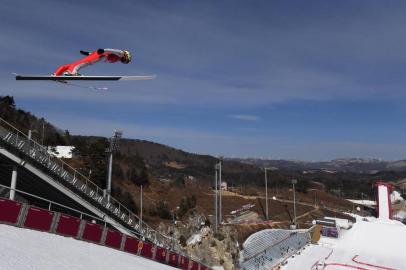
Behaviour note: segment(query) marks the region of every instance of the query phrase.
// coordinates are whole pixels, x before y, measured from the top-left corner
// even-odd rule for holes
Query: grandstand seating
[[[28,205],[0,197],[0,223],[9,224],[26,228],[49,232],[72,237],[78,239],[92,242],[103,245],[147,258],[185,270],[206,270],[211,269],[206,266],[169,250],[121,233],[115,230],[71,216]],[[103,242],[103,235],[105,235],[105,239]]]
[[[268,229],[255,233],[247,239],[243,245],[242,257],[242,261],[240,264],[242,270],[252,270],[271,269],[279,264],[285,259],[304,247],[310,240],[310,233],[303,231],[294,231],[275,229]]]

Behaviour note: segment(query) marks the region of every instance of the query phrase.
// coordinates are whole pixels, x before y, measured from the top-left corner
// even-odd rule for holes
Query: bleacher
[[[277,229],[268,229],[256,233],[252,235],[245,241],[241,255],[240,268],[244,270],[254,270],[271,269],[277,266],[287,258],[301,250],[306,244],[310,242],[310,234],[305,231],[293,231]]]
[[[210,268],[185,256],[176,253],[147,241],[143,241],[134,237],[124,234],[110,227],[109,228],[105,222],[104,226],[99,224],[94,220],[90,221],[62,213],[47,210],[39,207],[16,201],[3,198],[0,198],[0,223],[56,234],[101,245],[139,256],[178,268],[186,270],[208,270]]]

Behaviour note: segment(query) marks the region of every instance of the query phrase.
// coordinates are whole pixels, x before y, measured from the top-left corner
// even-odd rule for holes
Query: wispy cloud
[[[232,0],[218,1],[140,1],[123,0],[118,4],[110,0],[95,1],[3,0],[0,16],[0,60],[0,95],[14,95],[18,103],[23,99],[27,110],[43,105],[42,115],[77,133],[94,133],[107,135],[120,124],[111,120],[116,113],[114,107],[126,111],[122,116],[128,136],[147,138],[197,151],[253,155],[320,158],[348,155],[376,154],[391,155],[381,146],[374,144],[373,137],[390,141],[390,130],[405,131],[388,111],[396,106],[383,107],[383,117],[387,125],[385,129],[375,130],[376,121],[362,121],[363,129],[375,131],[372,136],[366,136],[366,147],[330,144],[316,154],[304,140],[296,147],[297,138],[273,144],[268,142],[271,134],[283,139],[291,134],[332,140],[341,135],[350,141],[360,134],[347,126],[331,136],[303,126],[304,121],[291,115],[299,111],[290,104],[328,104],[332,101],[345,101],[344,107],[331,113],[331,119],[326,120],[322,115],[329,115],[329,108],[319,113],[312,113],[313,107],[300,113],[304,117],[312,115],[311,122],[330,123],[338,120],[346,124],[355,121],[348,112],[359,112],[351,102],[361,100],[367,103],[386,99],[401,103],[406,99],[404,71],[406,67],[405,2],[399,1],[384,6],[380,1],[337,1],[333,3],[317,0],[304,4],[300,1],[259,1],[254,5]],[[134,53],[134,62],[130,65],[100,63],[85,69],[82,73],[91,75],[114,74],[132,75],[157,74],[156,80],[141,82],[90,83],[85,85],[110,87],[108,91],[100,92],[49,82],[16,82],[10,73],[50,74],[57,66],[78,59],[80,49],[91,50],[100,47],[126,48]],[[168,117],[163,120],[161,116],[177,110],[185,114],[198,111],[195,118]],[[362,117],[369,118],[380,104],[362,110]],[[53,117],[49,108],[56,104],[61,115]],[[271,107],[275,109],[272,125],[268,125]],[[79,116],[68,119],[61,116],[69,115],[74,110]],[[86,115],[90,103],[94,109],[92,116]],[[388,146],[394,157],[398,153],[395,147]],[[213,114],[225,116],[213,122]],[[396,114],[403,117],[404,110],[400,108]],[[131,122],[137,116],[145,122]],[[242,128],[256,127],[249,133]],[[289,108],[287,112],[279,110],[283,106]],[[106,114],[111,115],[110,122],[106,122]],[[110,11],[113,4],[117,12]],[[160,113],[149,114],[153,110]]]
[[[51,96],[58,99],[83,100],[92,100],[96,102],[125,102],[222,107],[243,107],[288,102],[294,100],[317,100],[379,98],[383,96],[405,97],[403,76],[393,77],[393,66],[401,70],[405,68],[403,50],[406,44],[403,26],[405,22],[403,13],[396,12],[399,8],[380,14],[378,20],[363,12],[364,20],[359,20],[360,15],[350,13],[345,20],[326,19],[320,14],[314,14],[313,20],[305,20],[310,10],[299,11],[276,4],[259,4],[251,13],[257,16],[248,16],[244,2],[221,5],[195,3],[188,6],[174,4],[120,1],[120,12],[114,14],[103,5],[81,4],[43,0],[40,4],[24,0],[9,0],[0,13],[0,50],[1,58],[9,64],[0,66],[0,74],[20,73],[49,74],[59,65],[76,59],[78,49],[92,49],[105,46],[127,48],[135,52],[133,65],[128,66],[117,64],[87,68],[84,73],[157,74],[158,78],[154,82],[130,84],[115,84],[110,87],[115,94],[89,95],[73,88],[61,91],[52,84],[41,84],[41,91],[35,90],[33,95]],[[33,85],[6,82],[5,88],[12,89],[20,96],[31,95],[22,89],[33,89]],[[70,21],[60,32],[59,25],[49,21]],[[344,4],[339,8],[352,10],[351,5]],[[332,6],[332,18],[342,18],[333,14],[337,12]],[[95,11],[91,14],[85,13],[88,7]],[[101,21],[102,16],[110,19]],[[291,18],[288,22],[283,18]]]
[[[246,121],[252,122],[256,122],[260,121],[261,118],[260,117],[255,115],[239,114],[231,114],[233,115],[228,115],[229,118],[231,118]]]

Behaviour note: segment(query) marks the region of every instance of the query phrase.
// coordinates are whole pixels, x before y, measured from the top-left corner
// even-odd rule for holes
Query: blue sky
[[[122,129],[125,137],[151,140],[173,146],[187,151],[217,155],[312,160],[325,160],[342,157],[382,158],[390,160],[406,158],[405,127],[406,75],[406,1],[184,1],[108,1],[2,0],[0,15],[0,95],[14,95],[19,106],[75,134],[101,135],[108,136],[116,129]],[[91,50],[101,47],[126,49],[133,52],[134,60],[130,65],[101,63],[80,71],[89,75],[132,75],[157,74],[157,79],[150,81],[93,83],[89,85],[110,88],[105,92],[66,86],[51,82],[15,82],[11,73],[30,74],[50,74],[59,65],[79,58],[79,50]]]

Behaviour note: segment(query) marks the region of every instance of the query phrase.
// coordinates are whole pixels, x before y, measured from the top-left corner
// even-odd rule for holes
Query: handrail
[[[127,225],[139,232],[135,234],[141,234],[151,241],[164,246],[171,247],[171,243],[174,243],[173,238],[156,231],[143,221],[135,214],[116,199],[111,196],[106,197],[102,189],[88,178],[62,160],[49,153],[47,148],[34,140],[0,117],[0,124],[5,125],[6,130],[12,133],[12,135],[7,134],[6,138],[1,138],[4,140],[29,156],[29,157],[42,164],[46,161],[47,169],[53,170],[50,167],[58,171],[58,176],[65,180],[70,175],[72,178],[70,184],[79,189],[89,197],[104,208],[112,213],[116,220],[120,220],[120,222],[124,222],[127,217]],[[26,140],[28,141],[28,151],[24,151],[20,148],[24,147]],[[47,160],[43,161],[43,157],[37,157],[38,152],[46,157]],[[78,181],[84,184],[80,187],[75,185]],[[103,199],[108,199],[106,205],[102,205]],[[139,222],[133,224],[134,219]],[[115,209],[111,209],[111,205],[115,207]],[[60,167],[55,169],[55,166],[59,166]],[[128,231],[133,231],[127,228],[126,228]],[[11,137],[15,134],[15,138]],[[89,190],[89,194],[87,194],[88,188]]]

